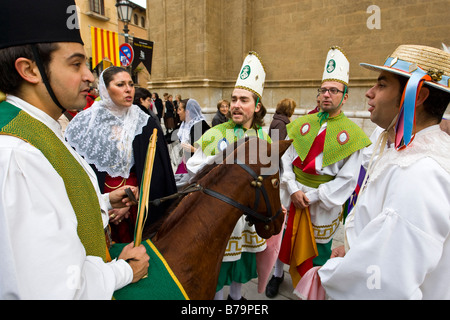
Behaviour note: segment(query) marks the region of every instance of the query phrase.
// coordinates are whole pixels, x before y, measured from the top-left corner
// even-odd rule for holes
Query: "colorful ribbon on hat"
[[[404,91],[400,105],[400,111],[396,126],[395,146],[398,151],[408,146],[414,138],[413,130],[415,127],[415,110],[417,98],[424,81],[431,81],[431,76],[418,69],[411,76]]]

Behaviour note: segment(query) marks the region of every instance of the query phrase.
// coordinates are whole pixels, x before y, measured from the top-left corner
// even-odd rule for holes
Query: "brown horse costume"
[[[190,299],[196,300],[213,299],[223,256],[230,236],[238,220],[244,212],[250,223],[254,223],[257,233],[262,237],[267,239],[281,231],[284,218],[281,208],[279,193],[279,183],[278,162],[292,141],[281,141],[271,145],[263,140],[254,138],[238,144],[231,154],[229,148],[215,160],[215,164],[208,165],[194,177],[194,183],[191,187],[191,192],[186,192],[177,203],[164,221],[156,234],[151,240],[161,253],[184,288]],[[263,164],[258,154],[278,161],[270,174],[260,174],[274,163]],[[272,156],[272,150],[277,153]]]

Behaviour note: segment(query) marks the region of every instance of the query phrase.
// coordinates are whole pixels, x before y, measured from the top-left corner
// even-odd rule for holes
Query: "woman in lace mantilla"
[[[92,167],[97,175],[100,188],[103,192],[109,192],[125,184],[139,186],[141,181],[144,164],[150,136],[157,123],[137,106],[133,104],[135,89],[130,75],[125,69],[118,67],[110,67],[101,74],[99,80],[99,92],[101,100],[94,103],[91,108],[79,113],[71,122],[66,131],[65,138],[69,143]],[[158,131],[158,140],[152,180],[150,200],[162,197],[176,192],[176,188],[167,148],[162,131]],[[110,223],[113,242],[133,242],[137,206],[132,206],[129,212],[110,210]],[[155,222],[167,209],[167,205],[156,208],[151,208],[147,224]]]

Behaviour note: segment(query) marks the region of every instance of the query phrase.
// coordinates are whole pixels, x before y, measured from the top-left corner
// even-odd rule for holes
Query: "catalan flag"
[[[120,66],[119,47],[118,33],[111,31],[91,26],[92,55],[92,68],[94,68],[103,60],[108,60],[115,66]]]

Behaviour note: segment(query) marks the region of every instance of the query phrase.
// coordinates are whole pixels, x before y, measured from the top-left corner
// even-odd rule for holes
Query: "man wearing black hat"
[[[43,1],[24,0],[19,1],[3,1],[0,5],[2,16],[0,23],[0,90],[7,94],[6,101],[0,104],[0,220],[0,299],[111,299],[113,292],[132,282],[138,281],[148,270],[148,256],[143,246],[134,249],[132,245],[126,246],[118,260],[110,261],[104,230],[108,222],[107,211],[112,207],[122,207],[132,203],[125,195],[124,187],[104,196],[100,194],[95,175],[89,166],[64,140],[57,120],[65,109],[83,109],[93,76],[87,67],[82,38],[74,21],[76,10],[73,0]],[[51,19],[35,14],[39,12],[47,12]]]

